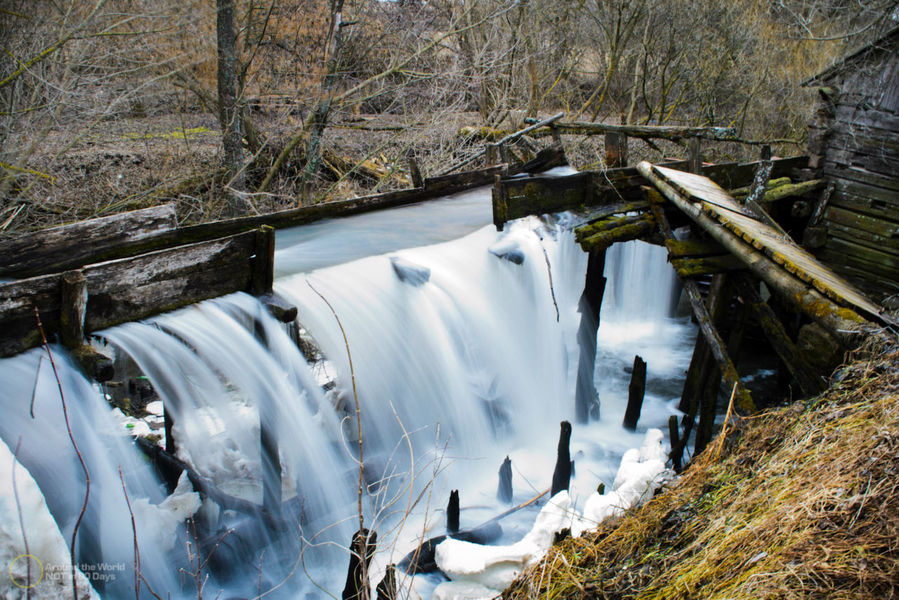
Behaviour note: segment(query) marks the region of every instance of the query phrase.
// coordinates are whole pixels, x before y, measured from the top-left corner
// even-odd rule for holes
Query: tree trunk
[[[221,124],[224,154],[224,161],[230,189],[242,192],[245,183],[242,150],[242,129],[238,102],[236,34],[234,26],[234,0],[216,0],[217,16],[217,36],[219,120]],[[245,212],[245,203],[235,195],[230,198],[230,209],[233,215],[239,215]]]

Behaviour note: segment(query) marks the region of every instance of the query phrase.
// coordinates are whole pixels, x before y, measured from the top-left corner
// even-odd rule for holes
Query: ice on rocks
[[[472,599],[494,597],[510,584],[523,569],[537,562],[550,548],[555,534],[567,528],[576,536],[595,527],[603,521],[645,501],[673,474],[665,465],[666,455],[662,431],[650,428],[645,435],[641,448],[628,450],[623,456],[611,491],[606,494],[593,493],[586,501],[582,515],[575,510],[568,492],[562,491],[548,501],[539,514],[530,532],[520,541],[514,544],[501,546],[485,546],[450,538],[438,545],[436,551],[436,562],[441,571],[452,580],[437,586],[433,598],[440,600]]]

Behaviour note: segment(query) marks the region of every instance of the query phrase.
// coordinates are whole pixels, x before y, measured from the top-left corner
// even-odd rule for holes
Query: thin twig
[[[35,417],[34,412],[34,408],[36,396],[37,389],[39,384],[40,373],[41,367],[43,360],[43,355],[40,355],[38,363],[35,376],[35,380],[33,388],[32,393],[29,412],[32,419],[36,418]]]
[[[349,364],[355,407],[357,427],[358,447],[358,462],[359,470],[358,483],[357,506],[360,531],[364,526],[364,520],[362,502],[364,487],[363,449],[362,432],[361,413],[356,384],[353,362],[346,332],[339,317],[330,302],[313,286],[311,282],[307,279],[307,284],[314,293],[319,296],[328,307],[334,316],[342,334],[346,349]]]
[[[26,600],[30,600],[32,584],[31,583],[31,566],[32,558],[30,553],[29,544],[25,528],[23,514],[17,487],[16,474],[16,468],[22,440],[20,435],[13,455],[12,468],[12,486],[17,509],[19,522],[24,544],[25,553],[24,554],[27,562],[26,583],[25,587],[26,593]]]
[[[133,539],[134,559],[134,579],[135,599],[139,600],[141,571],[140,566],[140,557],[137,534],[136,523],[133,511],[127,491],[122,472],[121,466],[119,466],[118,471],[126,504],[129,512],[131,523]]]
[[[716,453],[715,458],[716,462],[720,456],[727,432],[727,426],[733,410],[735,394],[736,394],[737,385],[735,382],[733,388],[725,418],[719,437],[720,437],[718,447]]]
[[[71,576],[72,580],[73,600],[78,600],[76,573],[75,547],[78,531],[87,509],[90,495],[90,475],[83,457],[74,438],[68,415],[67,407],[62,384],[41,322],[37,305],[34,310],[38,328],[43,345],[48,355],[59,390],[62,409],[67,432],[71,443],[84,473],[86,486],[84,500],[80,511],[73,528],[70,547]]]
[[[555,308],[556,316],[556,321],[559,322],[560,316],[559,309],[555,294],[552,276],[551,266],[550,261],[547,250],[541,243],[541,247],[544,256],[547,269],[552,300]]]

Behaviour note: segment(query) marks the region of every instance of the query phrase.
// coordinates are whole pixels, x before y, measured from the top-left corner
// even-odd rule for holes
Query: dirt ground
[[[216,116],[201,111],[147,116],[122,117],[93,125],[86,133],[73,136],[64,129],[49,132],[36,153],[33,165],[54,178],[31,180],[22,208],[0,233],[7,235],[174,201],[179,221],[184,225],[221,218],[226,207],[221,182],[215,178],[221,158],[220,133]],[[357,115],[332,122],[323,138],[323,151],[351,165],[365,160],[388,175],[378,179],[354,173],[341,179],[325,166],[320,170],[315,189],[315,201],[333,201],[410,186],[407,155],[415,155],[424,177],[439,175],[455,162],[483,148],[483,140],[460,137],[460,127],[481,125],[477,113],[456,112],[439,115],[402,116],[390,115]],[[267,193],[249,196],[252,211],[260,214],[296,207],[300,202],[296,194],[300,165],[291,165],[288,159],[287,175],[278,178]],[[303,117],[282,110],[254,111],[250,114],[253,121],[265,134],[272,148],[282,148]],[[577,169],[602,169],[603,152],[602,136],[562,136],[569,162]],[[630,140],[630,163],[667,156],[684,156],[684,150],[671,142],[660,146],[661,153],[640,140]],[[720,146],[708,150],[707,159],[728,160],[751,157],[745,149],[730,149]],[[250,173],[251,182],[261,180],[264,172]],[[549,144],[549,137],[534,141],[541,147]],[[484,166],[482,158],[464,169]],[[512,132],[517,125],[508,123],[503,126]]]

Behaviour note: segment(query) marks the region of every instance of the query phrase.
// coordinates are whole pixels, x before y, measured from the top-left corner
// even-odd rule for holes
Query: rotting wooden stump
[[[639,355],[635,356],[629,386],[628,401],[623,421],[623,426],[631,431],[635,431],[639,420],[645,393],[647,370],[647,364]]]

